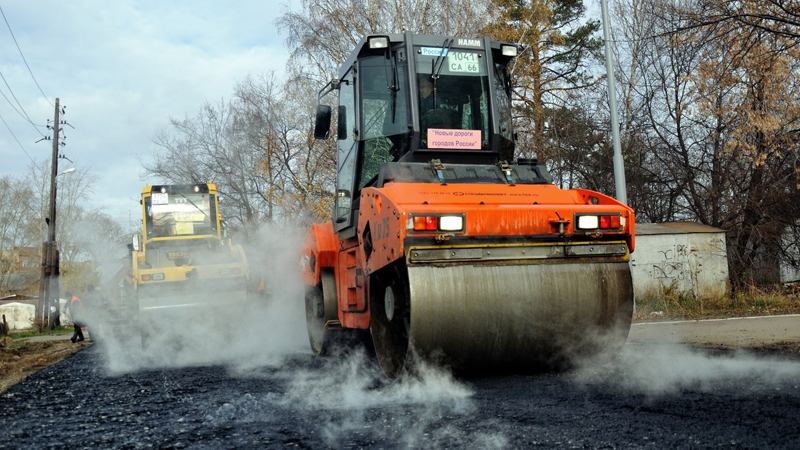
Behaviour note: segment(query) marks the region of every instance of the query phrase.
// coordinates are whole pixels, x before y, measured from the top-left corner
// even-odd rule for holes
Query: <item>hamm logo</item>
[[[458,45],[463,46],[481,47],[481,43],[480,39],[458,39]]]

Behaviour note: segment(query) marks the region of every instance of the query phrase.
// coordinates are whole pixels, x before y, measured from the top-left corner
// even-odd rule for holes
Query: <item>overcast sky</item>
[[[44,126],[54,115],[55,97],[67,108],[64,119],[76,128],[65,127],[67,140],[61,152],[73,162],[59,160],[59,171],[70,167],[87,168],[98,177],[88,208],[99,208],[126,227],[139,221],[138,197],[145,183],[156,184],[163,180],[143,179],[139,156],[147,160],[156,148],[152,141],[158,130],[166,127],[170,117],[195,116],[204,102],[230,98],[235,84],[250,74],[256,75],[273,71],[282,78],[288,53],[283,44],[285,37],[278,34],[275,19],[285,10],[284,1],[254,0],[231,0],[223,2],[208,0],[35,0],[0,0],[0,6],[16,40],[16,45],[5,21],[0,21],[0,90],[0,115],[5,123],[0,122],[0,175],[25,174],[32,161],[50,160],[52,142],[36,142],[43,134],[53,136]],[[39,130],[20,116],[22,112],[17,100],[33,123],[42,126]]]

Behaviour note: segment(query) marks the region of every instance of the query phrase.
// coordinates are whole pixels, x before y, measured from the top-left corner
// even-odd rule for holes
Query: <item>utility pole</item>
[[[59,308],[58,269],[58,261],[56,237],[56,197],[57,193],[56,180],[58,169],[59,125],[59,98],[56,98],[53,128],[51,179],[49,205],[49,217],[45,219],[48,226],[48,237],[43,246],[43,254],[39,298],[41,328],[46,326],[55,327],[55,317],[49,312],[55,298],[56,312]]]
[[[607,73],[607,77],[609,104],[611,119],[613,154],[613,163],[615,182],[616,199],[627,205],[627,197],[626,182],[624,168],[624,161],[621,150],[619,127],[617,112],[617,105],[615,79],[612,57],[608,8],[608,4],[607,0],[601,0],[602,21],[605,45],[605,60]]]

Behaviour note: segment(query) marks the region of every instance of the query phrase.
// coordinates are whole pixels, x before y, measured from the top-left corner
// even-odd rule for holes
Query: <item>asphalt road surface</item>
[[[414,448],[439,449],[624,448],[781,448],[800,449],[800,357],[778,353],[733,351],[702,337],[692,344],[715,348],[698,349],[679,343],[693,333],[678,325],[635,325],[625,350],[610,363],[591,364],[566,373],[492,376],[479,378],[455,377],[440,368],[422,368],[418,375],[388,382],[365,353],[360,350],[333,358],[317,359],[304,350],[305,345],[277,347],[264,342],[249,348],[250,358],[243,349],[222,351],[222,358],[187,356],[179,347],[167,356],[142,355],[108,343],[93,346],[26,379],[0,396],[0,448],[219,448]],[[269,358],[259,357],[258,348],[271,354]],[[712,337],[724,334],[718,330],[706,333]],[[769,333],[781,325],[765,325]],[[795,320],[786,328],[797,329]]]

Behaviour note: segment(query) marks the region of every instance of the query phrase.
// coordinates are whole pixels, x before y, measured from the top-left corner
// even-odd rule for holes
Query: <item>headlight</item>
[[[596,215],[592,214],[582,214],[576,216],[575,227],[576,230],[619,230],[621,227],[623,222],[620,214],[616,213],[608,213],[606,214],[600,214]]]
[[[502,45],[501,48],[502,55],[506,56],[513,57],[517,56],[518,52],[518,48],[517,46],[507,45]]]
[[[588,215],[578,216],[577,225],[577,229],[590,230],[597,229],[599,226],[599,221],[598,216]]]
[[[439,229],[443,231],[459,231],[463,230],[463,217],[459,216],[441,216],[439,222]]]
[[[388,48],[389,42],[388,37],[372,37],[368,39],[368,44],[370,49],[377,49]]]
[[[411,215],[409,220],[408,229],[416,231],[426,231],[433,232],[437,231],[462,232],[465,230],[465,218],[464,214],[449,215],[424,215]]]

